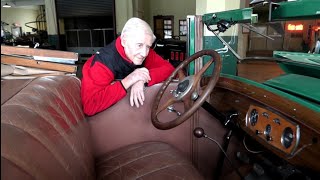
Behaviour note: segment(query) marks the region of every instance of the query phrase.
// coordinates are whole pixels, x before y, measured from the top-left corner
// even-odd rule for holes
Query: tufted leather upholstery
[[[5,80],[1,82],[1,177],[6,180],[17,179],[37,179],[42,180],[49,179],[56,180],[73,179],[77,180],[88,179],[203,179],[192,165],[190,161],[186,160],[176,149],[165,143],[159,142],[146,142],[123,147],[112,152],[95,158],[92,148],[91,131],[90,127],[82,111],[80,96],[80,80],[71,76],[56,76],[54,77],[44,77],[33,80]]]

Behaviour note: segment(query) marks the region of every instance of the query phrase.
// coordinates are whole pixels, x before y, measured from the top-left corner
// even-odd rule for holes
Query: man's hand
[[[121,82],[126,90],[127,89],[134,84],[139,81],[142,81],[144,83],[149,82],[151,80],[148,69],[144,68],[139,68],[137,69],[136,69],[122,80],[121,81]]]
[[[140,81],[136,82],[136,83],[132,85],[130,95],[130,105],[132,106],[136,105],[137,108],[139,108],[139,104],[143,105],[143,101],[145,100],[144,91],[144,81]]]

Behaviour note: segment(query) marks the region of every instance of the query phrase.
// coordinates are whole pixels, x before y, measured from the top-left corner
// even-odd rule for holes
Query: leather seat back
[[[54,180],[61,179],[95,179],[93,152],[91,145],[90,130],[82,110],[80,95],[80,81],[76,77],[68,76],[56,76],[54,77],[44,77],[29,81],[25,81],[23,85],[14,86],[9,82],[14,80],[7,80],[1,83],[1,89],[5,89],[7,92],[2,91],[1,96],[1,176],[4,179],[50,179]],[[4,94],[10,94],[8,97]]]

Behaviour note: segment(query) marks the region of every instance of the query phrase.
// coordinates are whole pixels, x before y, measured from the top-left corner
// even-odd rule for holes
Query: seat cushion
[[[108,179],[116,180],[119,179],[145,179],[160,180],[167,179],[165,180],[174,179],[193,179],[191,180],[199,179],[203,179],[199,173],[188,159],[187,159],[179,152],[171,146],[167,144],[160,142],[145,142],[137,144],[131,145],[119,149],[107,154],[103,155],[96,160],[96,167],[97,177],[99,180]]]
[[[5,103],[8,100],[21,91],[24,87],[28,85],[32,80],[28,79],[16,79],[14,80],[2,80],[1,83],[1,105]]]
[[[35,79],[28,81],[5,80],[1,82],[1,90],[6,89],[5,94],[1,94],[1,179],[13,180],[18,179],[31,179],[60,180],[69,179],[84,180],[95,179],[94,159],[92,151],[91,139],[89,126],[82,111],[80,92],[80,80],[72,76],[49,76]],[[5,101],[2,100],[5,96]]]

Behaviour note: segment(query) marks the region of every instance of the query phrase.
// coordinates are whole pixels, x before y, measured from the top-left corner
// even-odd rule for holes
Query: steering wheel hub
[[[189,84],[189,80],[187,80],[189,79],[185,80],[179,83],[178,85],[177,92],[184,92],[187,88]]]
[[[176,99],[180,100],[182,98],[190,91],[193,85],[193,76],[189,76],[187,77],[180,82],[179,83],[177,86],[177,88],[174,92],[173,94]]]

